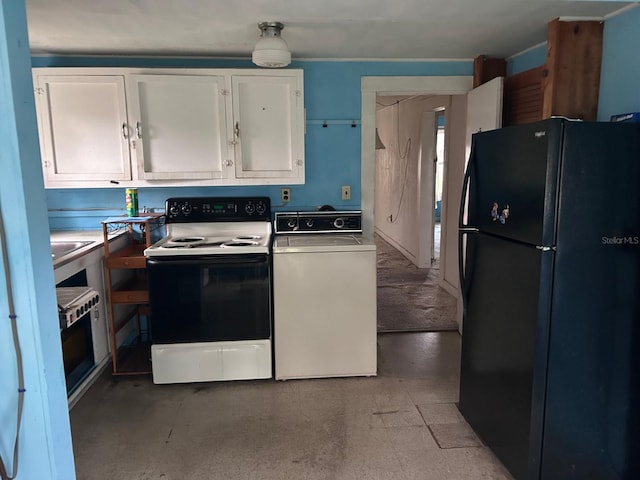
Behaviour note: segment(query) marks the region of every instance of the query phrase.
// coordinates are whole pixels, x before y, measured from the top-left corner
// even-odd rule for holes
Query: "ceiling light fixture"
[[[287,44],[281,36],[281,31],[284,27],[283,23],[279,22],[262,22],[257,25],[261,31],[261,36],[255,46],[252,56],[253,63],[259,66],[273,68],[280,68],[289,65],[291,61],[291,55]]]

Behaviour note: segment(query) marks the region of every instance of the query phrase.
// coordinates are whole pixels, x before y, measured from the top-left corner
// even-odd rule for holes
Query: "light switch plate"
[[[341,187],[342,196],[342,200],[350,200],[351,198],[351,187],[347,185]]]

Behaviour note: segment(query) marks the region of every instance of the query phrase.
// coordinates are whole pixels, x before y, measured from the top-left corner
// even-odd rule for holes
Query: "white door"
[[[418,177],[419,181],[418,208],[419,243],[418,250],[418,268],[431,268],[434,248],[434,225],[435,193],[436,132],[435,111],[423,112],[421,123],[421,127]]]
[[[501,127],[502,120],[503,83],[504,77],[498,77],[470,91],[467,95],[467,113],[466,144],[465,167],[468,162],[471,146],[472,134],[482,131],[490,131]],[[458,303],[458,315],[459,331],[462,335],[463,329],[463,325],[462,316],[463,308],[460,300]],[[464,256],[466,244],[465,238],[463,238],[463,246],[462,251]],[[465,259],[463,255],[462,261],[464,266]],[[466,216],[467,205],[464,206]],[[463,285],[460,280],[459,285]]]
[[[500,128],[502,124],[503,90],[504,77],[498,77],[468,92],[467,99],[466,156],[464,156],[468,162],[470,150],[472,134],[481,131],[487,131]]]
[[[226,176],[227,146],[225,139],[226,123],[223,76],[189,75],[148,75],[131,75],[127,80],[130,98],[129,115],[133,136],[131,147],[135,148],[139,178],[150,180],[205,179],[222,178]]]
[[[302,107],[301,89],[295,76],[247,76],[233,75],[232,80],[233,110],[233,124],[232,141],[235,145],[236,178],[244,178],[303,179],[300,183],[304,183],[303,139],[300,133],[303,119],[299,118]]]
[[[58,76],[38,75],[36,79],[36,99],[45,184],[50,187],[59,182],[77,182],[97,180],[110,181],[130,180],[131,176],[125,97],[124,78],[120,76]]]

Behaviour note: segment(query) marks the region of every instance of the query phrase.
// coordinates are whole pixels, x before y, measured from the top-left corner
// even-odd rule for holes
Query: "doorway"
[[[441,239],[441,229],[443,197],[445,187],[444,176],[446,165],[446,151],[444,131],[445,119],[452,97],[443,95],[385,96],[381,95],[376,97],[376,143],[374,232],[399,251],[411,262],[420,268],[432,268],[440,255],[441,245],[435,243]]]
[[[450,109],[446,113],[447,134],[444,140],[448,160],[443,170],[440,251],[439,259],[440,275],[437,284],[455,297],[457,310],[461,309],[458,288],[457,243],[457,213],[464,171],[466,124],[466,93],[472,89],[472,76],[435,76],[431,77],[362,77],[361,92],[362,97],[361,178],[363,222],[363,233],[373,237],[375,229],[375,186],[376,152],[375,148],[376,104],[376,95],[451,95]]]
[[[436,199],[442,204],[444,153],[444,121],[446,110],[450,103],[449,96],[418,95],[410,96],[381,96],[376,98],[376,137],[375,220],[374,224],[377,249],[378,291],[378,332],[415,332],[456,330],[456,298],[439,286],[440,274],[435,251],[440,252],[440,223],[436,221]],[[438,138],[441,146],[438,152]]]

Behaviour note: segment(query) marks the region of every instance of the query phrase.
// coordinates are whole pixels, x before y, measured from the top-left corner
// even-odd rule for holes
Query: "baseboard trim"
[[[404,247],[392,238],[387,235],[381,230],[375,226],[375,233],[392,246],[397,250],[417,267],[418,267],[417,257]]]

